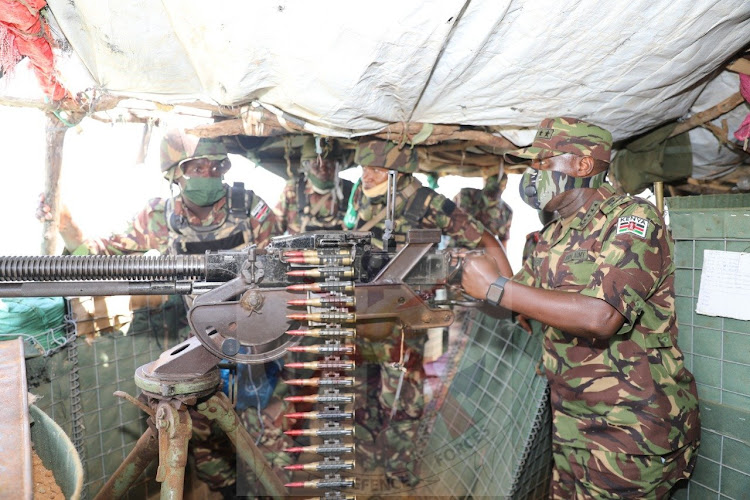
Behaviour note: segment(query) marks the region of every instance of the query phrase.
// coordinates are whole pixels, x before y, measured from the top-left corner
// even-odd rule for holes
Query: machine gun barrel
[[[153,256],[115,255],[0,257],[0,297],[67,296],[98,295],[152,295],[193,293],[194,281],[225,282],[237,277],[243,264],[247,259],[247,252],[237,251],[201,255]]]

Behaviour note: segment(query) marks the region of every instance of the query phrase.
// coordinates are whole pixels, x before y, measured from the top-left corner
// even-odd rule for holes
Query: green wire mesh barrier
[[[551,461],[551,420],[546,379],[536,371],[542,355],[541,335],[530,335],[508,319],[496,319],[474,310],[467,318],[464,325],[465,343],[458,354],[448,389],[438,403],[422,453],[420,484],[415,492],[419,495],[481,498],[540,499],[547,497]]]
[[[112,396],[115,391],[124,391],[136,397],[139,393],[133,380],[136,368],[156,359],[163,351],[176,344],[185,334],[183,321],[184,307],[180,297],[173,297],[170,301],[155,309],[138,311],[131,322],[116,330],[96,336],[75,336],[74,328],[67,347],[47,357],[27,359],[27,372],[30,392],[38,397],[36,405],[51,417],[71,438],[82,459],[85,474],[83,498],[92,498],[129,453],[146,427],[146,414],[128,402]],[[145,478],[129,491],[129,498],[137,500],[159,492],[159,484]],[[148,477],[154,477],[156,470],[147,470]]]

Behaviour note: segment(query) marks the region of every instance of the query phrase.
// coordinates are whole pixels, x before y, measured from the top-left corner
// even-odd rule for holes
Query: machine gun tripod
[[[249,249],[194,256],[133,257],[127,256],[0,257],[0,297],[21,296],[66,296],[198,293],[189,310],[188,319],[194,337],[163,353],[157,360],[136,369],[135,383],[143,392],[139,406],[155,420],[126,461],[100,493],[100,499],[121,496],[153,458],[159,457],[158,480],[162,481],[162,498],[180,498],[191,425],[186,407],[194,405],[199,412],[217,417],[225,432],[232,433],[239,452],[273,496],[283,496],[286,491],[238,421],[237,416],[216,391],[219,381],[217,366],[222,359],[252,364],[278,359],[300,341],[286,331],[298,331],[300,317],[330,333],[338,330],[329,320],[354,322],[357,335],[382,341],[398,323],[407,333],[452,324],[453,312],[429,306],[439,288],[445,287],[455,271],[450,253],[430,250],[441,239],[439,230],[410,231],[406,244],[396,255],[374,249],[370,243],[371,233],[325,232],[275,238],[265,250]],[[316,291],[333,292],[326,300],[345,289],[350,295],[346,304],[359,304],[357,312],[342,312],[341,307],[325,307],[306,315],[284,315],[304,288],[310,297]],[[289,277],[317,277],[323,280],[317,283],[292,283]],[[345,481],[321,481],[332,488],[349,484]]]

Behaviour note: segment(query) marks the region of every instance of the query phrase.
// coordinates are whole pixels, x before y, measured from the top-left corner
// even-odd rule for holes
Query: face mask
[[[363,193],[369,198],[375,198],[380,196],[385,195],[388,189],[388,183],[387,181],[368,189],[363,186]]]
[[[225,194],[225,189],[222,182],[222,178],[218,177],[196,177],[194,178],[187,178],[182,193],[188,200],[199,206],[208,206],[213,204],[220,200]]]
[[[311,183],[315,191],[321,194],[325,193],[331,190],[334,186],[334,181],[332,180],[326,181],[322,180],[318,177],[311,173],[307,173],[307,178]]]
[[[527,168],[519,185],[520,196],[525,203],[538,210],[543,210],[552,199],[566,191],[579,188],[597,188],[602,185],[607,174],[606,170],[590,177],[575,177],[556,171]]]

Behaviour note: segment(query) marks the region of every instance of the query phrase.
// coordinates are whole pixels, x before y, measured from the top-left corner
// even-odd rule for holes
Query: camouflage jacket
[[[299,184],[303,180],[294,178],[287,182],[281,194],[279,202],[274,210],[277,221],[276,234],[283,234],[288,231],[291,235],[307,231],[328,230],[344,230],[343,221],[349,194],[351,190],[351,182],[342,179],[342,186],[344,194],[342,200],[334,199],[333,190],[323,194],[315,192],[309,182],[305,181],[303,193],[304,200],[300,201]],[[300,211],[300,202],[305,206]]]
[[[87,240],[75,253],[107,254],[111,255],[137,253],[155,249],[162,254],[183,253],[204,253],[206,249],[228,249],[239,248],[254,243],[261,247],[266,246],[270,240],[272,229],[276,223],[275,215],[262,199],[249,190],[244,192],[244,208],[232,210],[231,189],[227,185],[228,195],[215,203],[211,212],[205,219],[201,220],[187,210],[178,195],[174,200],[155,198],[127,224],[125,230],[108,238]]]
[[[420,182],[410,175],[400,175],[398,182],[398,191],[395,210],[394,231],[394,240],[398,246],[404,244],[407,230],[422,228],[440,228],[444,234],[452,237],[458,246],[468,248],[476,248],[484,231],[484,226],[469,214],[459,208],[450,200],[428,188],[423,188]],[[356,229],[360,230],[372,219],[380,214],[386,207],[385,195],[372,199],[364,195],[360,184],[354,194],[354,202],[358,217]],[[369,230],[373,233],[373,244],[382,249],[382,238],[385,227],[384,218]],[[421,187],[427,195],[423,202],[417,202],[421,207],[415,207],[415,202]],[[407,212],[416,216],[407,216]]]
[[[496,236],[502,241],[508,239],[513,213],[512,209],[501,198],[501,193],[496,183],[488,189],[484,189],[464,188],[454,197],[454,201],[459,208],[472,215],[484,225],[488,232]]]
[[[626,318],[622,328],[608,340],[589,341],[549,326],[544,326],[544,367],[550,384],[554,441],[561,445],[630,454],[662,455],[697,440],[700,430],[697,393],[694,377],[685,367],[683,354],[677,344],[677,325],[674,304],[674,280],[673,243],[662,218],[650,203],[630,196],[615,196],[611,186],[605,183],[574,217],[546,225],[534,250],[514,280],[534,287],[576,293],[604,300]]]

